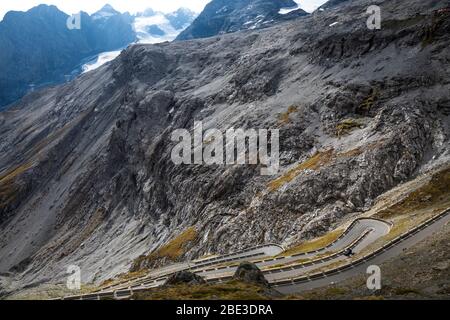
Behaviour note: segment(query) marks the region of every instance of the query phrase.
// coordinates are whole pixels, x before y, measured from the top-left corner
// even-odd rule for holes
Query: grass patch
[[[2,176],[0,176],[0,212],[8,209],[10,205],[14,204],[17,200],[19,195],[22,190],[22,187],[16,183],[18,177],[25,173],[32,167],[32,163],[26,163],[14,169],[7,172]]]
[[[370,111],[373,107],[375,103],[378,98],[379,94],[378,89],[372,89],[370,94],[365,98],[359,107],[359,110],[366,112]]]
[[[41,300],[58,299],[69,296],[85,294],[89,294],[95,291],[97,288],[90,285],[81,284],[81,290],[75,290],[75,291],[67,289],[66,285],[59,285],[61,284],[53,285],[49,285],[45,284],[35,288],[24,289],[23,291],[11,295],[4,298],[6,300],[14,300],[18,301],[25,300],[25,301],[36,300],[40,301]]]
[[[371,296],[367,296],[354,298],[354,300],[358,300],[371,301],[381,301],[386,299],[382,296],[370,295]]]
[[[361,129],[363,128],[363,124],[357,120],[352,118],[348,118],[350,119],[346,119],[339,123],[336,127],[336,135],[339,139],[340,138],[348,134],[357,129]]]
[[[330,164],[333,160],[340,159],[354,158],[362,154],[366,151],[372,150],[380,146],[382,142],[375,142],[377,143],[372,143],[365,147],[358,147],[354,149],[348,151],[342,152],[335,154],[335,149],[330,149],[326,151],[321,151],[316,153],[306,161],[297,165],[278,178],[269,182],[267,186],[269,191],[272,192],[276,191],[286,184],[292,181],[298,176],[305,170],[318,170],[323,167]]]
[[[267,289],[257,285],[234,280],[223,284],[180,285],[153,289],[142,293],[138,293],[133,296],[133,300],[218,300],[267,300],[271,298],[266,293]]]
[[[11,170],[2,176],[0,176],[0,185],[10,183],[17,179],[17,177],[29,170],[32,166],[32,163],[26,163],[22,165],[12,170]]]
[[[330,150],[322,152],[318,152],[313,156],[304,162],[298,165],[286,173],[282,176],[272,181],[268,185],[269,192],[273,192],[277,190],[287,183],[291,182],[293,180],[302,172],[308,169],[312,170],[316,170],[325,165],[329,163],[333,159],[334,150],[330,148]]]
[[[403,296],[406,295],[413,294],[420,295],[420,292],[417,290],[412,288],[402,287],[398,287],[400,288],[395,288],[393,291],[395,295]]]
[[[450,205],[450,166],[432,176],[429,182],[411,193],[405,198],[392,206],[377,213],[376,217],[383,219],[391,218],[409,213],[414,211],[421,210],[435,206],[443,205],[443,207]]]
[[[100,288],[106,288],[106,287],[122,285],[126,283],[131,280],[135,280],[143,277],[147,275],[148,271],[148,270],[143,269],[135,272],[130,272],[121,274],[116,277],[117,278],[105,280],[99,287]]]
[[[358,156],[362,154],[365,151],[360,147],[344,152],[338,154],[339,158],[353,158]]]
[[[292,300],[298,299],[309,300],[324,300],[335,299],[341,296],[345,295],[349,293],[347,289],[339,287],[329,287],[327,288],[322,290],[318,290],[302,293],[304,294],[288,296],[290,297],[287,297]]]
[[[186,253],[186,246],[190,243],[196,240],[198,236],[198,232],[194,227],[190,227],[178,236],[170,241],[166,244],[158,249],[154,252],[147,256],[141,256],[135,260],[132,268],[130,272],[136,272],[142,269],[142,265],[148,265],[158,260],[166,258],[174,262]]]
[[[290,256],[295,254],[308,252],[323,248],[335,241],[345,232],[341,229],[337,229],[321,237],[305,242],[293,247],[282,253],[278,256]]]
[[[280,114],[279,117],[279,123],[282,125],[291,122],[290,115],[297,112],[298,110],[298,106],[292,105],[291,105],[286,112]]]

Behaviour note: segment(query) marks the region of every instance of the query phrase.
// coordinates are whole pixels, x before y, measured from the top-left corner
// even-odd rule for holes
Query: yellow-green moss
[[[282,176],[272,181],[268,184],[268,188],[270,192],[276,191],[277,190],[287,183],[291,182],[294,179],[302,172],[307,169],[316,170],[323,166],[327,164],[332,160],[333,156],[334,150],[330,149],[330,150],[322,152],[318,152],[313,156],[304,162],[298,165],[294,168],[290,170]]]
[[[360,110],[365,112],[370,111],[373,107],[375,102],[378,98],[378,93],[379,95],[378,89],[373,89],[369,95],[364,99],[359,108]]]
[[[266,300],[271,298],[265,294],[266,288],[253,284],[246,283],[233,280],[225,283],[219,284],[188,285],[186,284],[154,289],[141,293],[133,295],[133,300]]]
[[[292,295],[288,296],[289,301],[290,300],[298,300],[296,299],[305,300],[323,300],[336,299],[340,297],[338,296],[342,296],[348,294],[348,289],[339,287],[337,287],[331,286],[333,287],[329,287],[322,289],[311,291],[296,295]]]
[[[0,176],[0,185],[4,184],[9,183],[15,180],[22,174],[29,170],[32,166],[32,163],[26,163],[22,165],[17,167],[16,168],[9,171],[5,174],[2,176]]]
[[[112,286],[115,286],[123,284],[131,280],[135,280],[143,277],[147,275],[148,274],[148,270],[143,269],[135,272],[131,272],[125,273],[119,275],[115,278],[113,279],[109,279],[102,282],[99,287],[100,289],[105,288]]]
[[[281,256],[289,256],[295,254],[308,252],[326,247],[329,244],[336,240],[342,235],[344,231],[342,229],[338,229],[328,233],[325,235],[310,241],[304,242],[292,247],[284,252],[279,255]]]
[[[32,167],[32,163],[26,163],[13,169],[5,173],[4,175],[0,176],[0,211],[3,210],[16,201],[21,190],[21,186],[16,183],[16,181],[21,175],[27,171]]]
[[[172,261],[177,261],[178,257],[179,258],[186,253],[187,245],[192,242],[196,240],[198,236],[198,232],[194,227],[190,227],[178,236],[173,239],[163,246],[158,249],[154,252],[147,256],[142,256],[136,259],[133,266],[132,271],[134,272],[139,271],[139,266],[141,266],[143,262],[149,264],[160,259],[166,258]]]
[[[386,209],[378,212],[376,216],[383,219],[390,218],[434,206],[436,206],[444,208],[450,204],[450,167],[449,167],[433,175],[429,182],[411,193],[404,199]]]
[[[336,135],[337,137],[341,137],[348,134],[354,130],[356,129],[360,129],[364,126],[363,125],[362,123],[355,119],[349,118],[350,119],[346,119],[339,123],[336,127]]]
[[[292,105],[291,105],[286,112],[280,114],[279,117],[279,122],[281,125],[289,123],[291,121],[290,116],[292,114],[297,112],[298,110],[298,106]]]

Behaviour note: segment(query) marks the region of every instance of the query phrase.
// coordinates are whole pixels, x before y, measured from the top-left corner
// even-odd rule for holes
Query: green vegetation
[[[370,145],[364,149],[360,147],[344,152],[336,154],[333,148],[326,151],[322,151],[318,152],[311,157],[307,160],[299,164],[293,168],[289,170],[284,174],[280,177],[268,183],[268,190],[272,192],[276,191],[286,184],[294,180],[298,176],[305,170],[318,170],[323,167],[330,164],[333,160],[345,158],[351,158],[356,157],[360,155],[366,150],[375,149],[380,143],[375,143]]]
[[[371,110],[373,108],[374,104],[378,98],[379,93],[377,89],[372,89],[370,94],[365,98],[359,107],[359,111],[360,110],[364,112],[367,112]]]
[[[343,234],[344,230],[342,229],[337,229],[330,232],[325,235],[310,241],[304,242],[291,248],[284,252],[279,255],[281,256],[289,256],[295,254],[308,252],[323,248],[329,244],[335,241]]]
[[[0,185],[3,184],[10,182],[14,180],[19,176],[29,170],[32,166],[32,164],[30,163],[26,163],[12,170],[8,171],[5,175],[1,176],[0,177]]]
[[[281,125],[289,123],[291,121],[290,116],[292,114],[297,112],[298,110],[298,106],[292,105],[288,108],[287,112],[285,112],[279,115],[279,122]]]
[[[268,292],[267,288],[253,284],[233,280],[225,283],[219,284],[188,285],[186,284],[174,286],[158,288],[141,293],[135,294],[133,297],[134,300],[218,300],[267,300],[271,298]]]
[[[131,280],[135,280],[143,277],[147,275],[148,274],[148,270],[144,269],[138,271],[125,273],[119,275],[115,278],[106,280],[100,284],[99,288],[101,289],[107,287],[119,285],[127,282]]]
[[[338,287],[328,287],[326,288],[307,292],[300,294],[295,295],[291,295],[286,298],[289,300],[322,300],[339,299],[339,297],[348,294],[348,290],[344,288]]]
[[[31,168],[32,168],[32,163],[26,163],[14,169],[7,172],[7,173],[0,177],[0,212],[8,208],[12,204],[16,201],[18,196],[21,191],[21,187],[16,182],[19,176],[20,176]]]
[[[170,241],[166,244],[158,249],[154,252],[147,256],[142,256],[136,259],[133,266],[131,270],[132,272],[136,272],[140,270],[143,264],[148,265],[161,259],[166,258],[174,262],[186,253],[187,247],[188,244],[195,241],[198,236],[198,232],[194,227],[190,227],[178,236]]]
[[[394,293],[395,295],[404,296],[410,294],[415,294],[420,295],[420,292],[418,290],[411,288],[401,287],[397,287],[399,288],[394,288]]]
[[[363,124],[357,120],[356,119],[348,118],[350,119],[346,119],[339,123],[336,127],[336,136],[340,138],[343,136],[348,134],[354,130],[363,128]]]
[[[450,167],[447,168],[433,175],[429,181],[429,182],[412,192],[405,198],[392,206],[377,213],[377,218],[385,219],[410,213],[419,210],[430,208],[435,208],[438,210],[448,208],[450,205]]]
[[[312,170],[316,170],[323,166],[327,164],[332,161],[334,151],[335,150],[331,149],[323,152],[318,152],[313,156],[304,162],[298,165],[286,173],[282,176],[272,181],[268,185],[269,191],[273,192],[277,190],[287,183],[291,182],[293,180],[303,171],[308,169]]]

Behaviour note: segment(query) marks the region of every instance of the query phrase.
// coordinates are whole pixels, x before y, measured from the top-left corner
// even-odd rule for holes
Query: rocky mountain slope
[[[279,10],[288,8],[293,9],[297,8],[297,3],[292,0],[237,0],[233,1],[219,0],[213,0],[206,6],[204,10],[191,25],[178,36],[176,40],[186,40],[200,38],[204,38],[225,33],[235,32],[241,30],[256,29],[270,26],[278,22],[288,20],[307,15],[305,11],[301,9],[293,10],[284,14]]]
[[[319,9],[330,9],[343,4],[345,3],[349,3],[352,1],[346,0],[330,0],[326,2],[326,3],[319,7]]]
[[[223,253],[257,244],[276,242],[286,246],[327,232],[347,217],[370,209],[377,197],[396,186],[441,165],[449,165],[450,65],[449,46],[450,16],[433,11],[446,5],[447,1],[393,0],[375,2],[383,8],[383,28],[378,31],[366,30],[366,9],[374,1],[356,0],[342,8],[338,7],[261,30],[240,32],[195,41],[131,46],[112,62],[65,85],[30,94],[12,109],[0,114],[0,271],[9,281],[9,290],[28,284],[62,280],[68,265],[80,265],[84,282],[104,280],[129,269],[138,255],[156,253],[153,260],[144,260],[147,267],[214,253]],[[195,120],[202,120],[205,129],[252,128],[280,128],[281,169],[277,176],[261,176],[259,166],[233,166],[175,165],[171,160],[171,133],[178,128],[192,129]]]
[[[131,25],[131,16],[113,11],[108,15],[102,15],[103,9],[92,16],[85,13],[81,13],[81,29],[70,30],[67,26],[68,15],[59,10],[54,6],[40,5],[25,12],[8,12],[0,23],[0,109],[5,106],[17,100],[31,90],[46,85],[65,81],[84,59],[104,51],[109,51],[123,47],[134,41],[136,37]]]

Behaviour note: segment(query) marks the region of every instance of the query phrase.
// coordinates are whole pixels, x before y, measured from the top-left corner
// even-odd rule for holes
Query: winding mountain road
[[[355,254],[360,253],[371,244],[389,233],[392,226],[388,223],[377,219],[363,218],[355,220],[339,238],[325,247],[309,252],[295,254],[287,256],[279,255],[284,251],[281,246],[273,244],[259,246],[222,256],[212,257],[181,264],[174,265],[150,272],[147,276],[111,286],[87,295],[67,297],[63,299],[72,299],[93,300],[107,298],[126,298],[137,292],[143,291],[163,285],[169,276],[178,271],[189,270],[201,276],[208,282],[221,282],[231,279],[240,261],[251,260],[261,269],[271,285],[284,294],[295,293],[339,282],[357,275],[365,274],[368,266],[373,265],[378,265],[401,253],[405,249],[410,247],[439,230],[442,226],[450,221],[450,210],[446,210],[439,215],[427,221],[388,243],[383,247],[355,261],[345,255],[349,249]],[[310,275],[314,271],[336,263],[343,265],[328,271]]]

